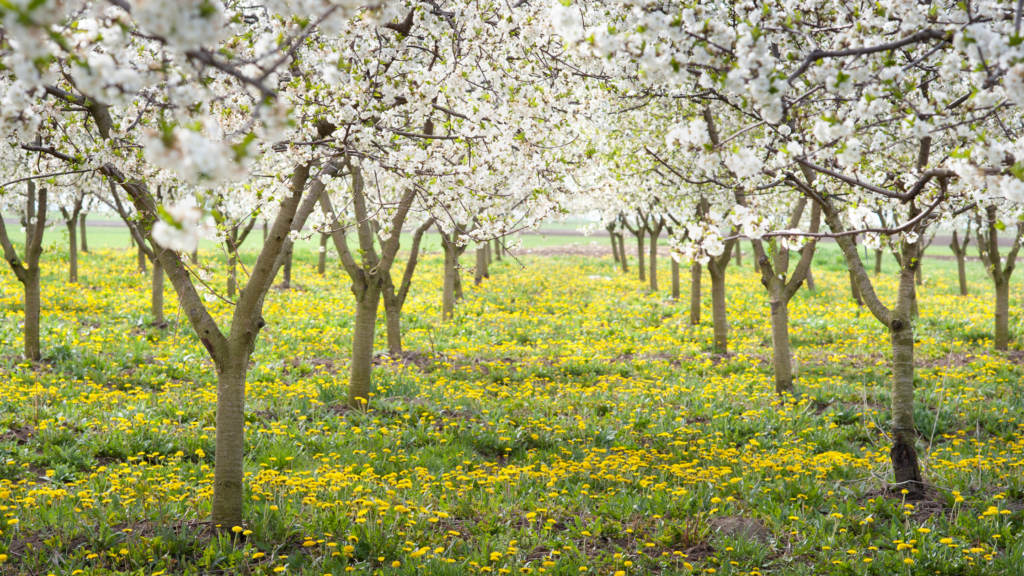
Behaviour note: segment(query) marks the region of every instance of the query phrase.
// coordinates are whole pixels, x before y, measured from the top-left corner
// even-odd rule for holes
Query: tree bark
[[[502,250],[501,245],[499,239],[495,238],[494,241],[494,257],[496,261],[502,261]]]
[[[650,270],[650,289],[652,293],[657,293],[659,288],[658,285],[657,253],[658,241],[663,224],[654,224],[649,228],[650,240],[649,254],[650,258],[649,264]]]
[[[164,271],[161,263],[159,259],[154,259],[153,263],[151,293],[151,312],[154,318],[153,325],[161,327],[166,325],[164,317],[163,305]]]
[[[245,420],[245,388],[249,354],[239,342],[232,342],[229,346],[227,357],[220,362],[217,378],[217,393],[214,480],[214,492],[211,504],[212,521],[221,525],[223,531],[242,524],[244,500]]]
[[[742,267],[742,245],[741,241],[737,240],[735,251],[735,263],[737,267]]]
[[[874,252],[874,275],[877,276],[881,275],[882,271],[883,253],[884,255],[883,249],[875,249]]]
[[[85,253],[89,252],[87,241],[87,236],[86,232],[87,228],[86,223],[86,217],[87,213],[82,213],[79,218],[80,238],[80,248],[81,252]]]
[[[618,233],[617,235],[619,255],[618,261],[620,262],[622,269],[623,273],[628,273],[628,261],[626,255],[624,244],[624,236],[622,233]]]
[[[708,269],[711,279],[712,301],[712,313],[714,340],[715,351],[722,354],[728,354],[728,327],[726,305],[726,298],[725,275],[724,271],[716,271],[717,266],[709,263]]]
[[[137,246],[137,263],[138,269],[140,274],[146,274],[148,271],[147,261],[147,257],[144,251],[141,246]]]
[[[966,276],[966,247],[970,240],[970,232],[968,231],[964,243],[961,245],[958,238],[958,231],[954,230],[952,236],[950,247],[957,260],[958,272],[958,279],[960,294],[962,296],[967,296],[969,293]]]
[[[788,307],[785,297],[781,294],[781,290],[775,290],[769,296],[773,350],[773,368],[775,380],[775,391],[780,394],[793,392],[794,386],[792,368],[791,349],[788,330]]]
[[[1003,281],[995,284],[995,310],[994,349],[1004,351],[1008,350],[1009,336],[1009,289],[1010,287],[1008,278]]]
[[[318,264],[317,271],[320,276],[324,276],[326,268],[326,261],[327,247],[328,235],[323,233],[320,236],[320,243]]]
[[[391,355],[399,354],[403,351],[401,329],[401,312],[410,289],[413,276],[418,263],[422,238],[425,233],[434,224],[434,219],[430,218],[413,231],[413,240],[409,255],[398,291],[396,291],[390,271],[384,275],[385,284],[382,293],[385,309],[388,348]]]
[[[237,253],[233,252],[228,255],[227,298],[234,300],[237,286]]]
[[[74,284],[78,282],[78,256],[77,233],[78,215],[72,215],[71,219],[66,222],[69,235],[69,283]]]
[[[484,274],[484,278],[489,278],[489,267],[493,261],[491,247],[490,242],[484,242],[484,249],[486,256],[486,264]]]
[[[40,329],[41,307],[40,272],[37,266],[26,270],[26,280],[24,284],[24,355],[27,360],[37,361],[41,359]]]
[[[605,228],[609,231],[609,236],[611,244],[612,253],[614,261],[617,265],[619,262],[619,253],[618,248],[616,244],[616,235],[613,226],[609,226]]]
[[[368,402],[372,381],[372,363],[377,313],[381,292],[379,286],[372,282],[361,288],[360,294],[354,286],[353,291],[356,295],[356,312],[352,330],[352,353],[350,365],[350,371],[348,401],[350,407],[363,410]]]
[[[690,324],[699,326],[701,313],[701,285],[702,267],[699,263],[695,262],[691,266],[690,306]]]
[[[640,233],[637,237],[638,261],[639,279],[642,283],[646,281],[645,259],[644,248],[644,237],[645,233],[642,228]]]
[[[482,283],[484,276],[484,272],[486,265],[486,254],[484,250],[481,246],[478,246],[475,251],[476,266],[474,272],[474,285],[479,285]]]
[[[893,444],[889,452],[898,488],[908,490],[912,499],[922,497],[924,489],[915,447],[916,433],[914,425],[914,333],[911,312],[912,301],[916,298],[914,290],[915,266],[918,260],[917,245],[903,242],[899,257],[900,273],[895,308],[889,309],[883,304],[875,292],[852,238],[848,236],[836,237],[865,304],[875,318],[889,329],[893,357],[892,406],[892,432]],[[835,207],[826,199],[820,204],[832,232],[839,233],[844,230]],[[918,213],[912,206],[910,216],[915,217]]]
[[[809,267],[807,271],[806,286],[806,290],[813,292],[815,289],[815,283],[813,274],[812,267]]]
[[[443,290],[442,299],[442,320],[449,320],[453,317],[456,297],[455,294],[455,284],[457,279],[456,258],[454,251],[455,247],[449,242],[443,239],[442,243],[445,257],[444,264]]]
[[[283,270],[282,275],[283,275],[281,288],[286,289],[290,289],[291,285],[291,278],[293,258],[293,249],[289,248],[283,263]]]
[[[672,294],[672,300],[678,301],[680,297],[680,268],[678,263],[675,259],[670,257],[671,266]]]

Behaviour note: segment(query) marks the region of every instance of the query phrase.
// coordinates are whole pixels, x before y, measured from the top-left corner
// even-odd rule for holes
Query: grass
[[[781,400],[772,393],[768,309],[749,257],[728,272],[731,355],[711,354],[711,324],[688,325],[688,301],[678,304],[618,272],[609,258],[556,257],[494,263],[489,281],[467,290],[452,322],[439,322],[441,258],[433,253],[422,262],[404,314],[405,346],[424,355],[422,366],[386,360],[382,315],[376,343],[382,354],[368,413],[344,410],[352,305],[347,283],[335,265],[325,277],[316,276],[313,251],[298,251],[293,291],[272,291],[248,383],[247,522],[236,531],[217,532],[207,523],[214,453],[215,375],[204,350],[180,316],[168,285],[166,331],[149,327],[148,279],[133,272],[131,252],[98,246],[91,253],[83,257],[80,286],[67,286],[59,249],[44,256],[44,362],[33,368],[20,360],[21,290],[8,271],[0,277],[0,574],[550,574],[992,575],[1017,573],[1024,562],[1024,500],[1019,288],[1011,301],[1012,353],[991,353],[991,287],[977,262],[970,264],[971,297],[956,295],[955,262],[927,259],[917,332],[917,421],[923,472],[934,490],[929,500],[911,503],[888,491],[888,338],[874,319],[853,304],[838,250],[825,244],[815,262],[816,292],[801,291],[789,306],[799,396]],[[891,299],[895,285],[891,260],[877,284],[883,299]],[[204,249],[203,260],[220,267],[219,257]],[[213,311],[223,319],[228,305],[216,302]],[[660,274],[667,287],[668,263],[662,258]]]

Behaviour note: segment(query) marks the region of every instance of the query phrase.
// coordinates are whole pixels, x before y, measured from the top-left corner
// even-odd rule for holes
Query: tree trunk
[[[263,238],[264,244],[267,240],[268,232],[268,221],[264,220],[262,229],[263,233]]]
[[[164,271],[159,259],[155,259],[153,263],[151,293],[151,311],[154,318],[153,323],[156,326],[161,327],[165,325],[163,306]]]
[[[227,294],[229,299],[234,299],[237,285],[237,252],[229,253],[228,262]]]
[[[461,277],[461,272],[457,267],[454,272],[455,272],[454,283],[454,297],[456,302],[462,300],[464,295],[463,292]]]
[[[922,492],[922,480],[915,447],[916,436],[913,413],[914,397],[914,339],[913,330],[909,323],[894,320],[895,326],[890,329],[893,354],[893,379],[892,402],[893,424],[893,444],[890,454],[895,476],[895,482],[900,489],[906,489],[916,496]]]
[[[245,438],[245,397],[246,377],[249,355],[237,341],[230,344],[228,358],[218,367],[217,384],[216,427],[214,476],[214,492],[211,504],[211,520],[225,530],[243,525]]]
[[[86,213],[83,212],[79,217],[80,239],[80,248],[81,252],[86,253],[89,251],[87,242],[86,227]]]
[[[1005,278],[1003,281],[995,284],[995,319],[994,342],[994,349],[1004,351],[1008,349],[1009,335],[1008,321],[1009,317],[1009,278]]]
[[[961,252],[956,253],[958,272],[958,276],[960,295],[966,297],[969,293],[966,276],[966,264],[965,260],[966,254],[966,250]]]
[[[387,298],[395,299],[393,286],[389,286],[386,290],[390,290],[390,294],[385,294],[385,300],[386,334],[389,353],[393,356],[400,354],[403,351],[401,329],[401,308],[397,306],[397,302],[393,302],[393,305],[387,305]]]
[[[328,234],[321,234],[320,242],[318,266],[317,270],[319,275],[323,276],[325,273],[326,265],[327,242],[329,237]]]
[[[474,285],[479,285],[482,283],[484,276],[484,270],[486,266],[486,254],[484,250],[481,246],[478,246],[475,252],[476,265],[474,273]]]
[[[637,237],[638,255],[639,281],[646,282],[645,258],[644,247],[645,233],[642,229],[640,233]]]
[[[815,284],[814,277],[810,266],[807,271],[806,281],[806,290],[813,292],[815,289]]]
[[[621,265],[623,273],[628,273],[628,261],[626,255],[624,244],[624,237],[622,233],[617,234],[619,255],[618,259]]]
[[[777,292],[770,295],[770,305],[773,351],[773,365],[775,381],[775,389],[778,394],[793,393],[794,389],[790,343],[788,329],[788,307],[784,297]]]
[[[921,251],[917,265],[915,267],[915,283],[918,287],[923,285],[923,275],[922,268],[924,253],[924,251]]]
[[[714,341],[715,351],[722,354],[728,354],[728,329],[726,303],[725,273],[715,271],[716,265],[713,260],[708,266],[712,287],[712,310]]]
[[[494,241],[494,256],[495,260],[500,261],[502,260],[502,251],[499,239],[495,238]]]
[[[857,282],[852,271],[849,273],[851,292],[852,297],[858,306],[859,307],[863,305],[863,302]]]
[[[615,263],[619,263],[620,259],[619,258],[619,253],[618,248],[616,244],[616,236],[613,230],[609,233],[611,245],[613,257]]]
[[[741,241],[737,240],[735,248],[735,263],[737,267],[742,266],[742,251],[741,249],[742,245]]]
[[[285,257],[283,265],[283,271],[282,288],[286,289],[290,289],[291,285],[291,277],[293,258],[293,249],[289,249]]]
[[[489,267],[493,261],[491,247],[490,242],[484,242],[484,249],[486,257],[486,264],[484,274],[484,278],[489,278]]]
[[[145,274],[148,272],[147,259],[146,255],[142,247],[140,245],[137,249],[137,255],[138,269],[140,274]]]
[[[31,267],[26,271],[24,287],[24,355],[27,360],[36,361],[41,360],[40,331],[40,316],[41,304],[40,281],[40,269]]]
[[[442,306],[442,320],[450,320],[453,316],[455,304],[455,285],[457,277],[456,260],[453,250],[455,246],[451,246],[449,242],[443,241],[444,249],[444,254],[445,258],[444,265],[443,291]]]
[[[69,283],[74,284],[78,282],[78,257],[77,234],[77,216],[73,216],[67,223],[69,235]]]
[[[695,262],[691,266],[690,308],[690,324],[699,326],[701,313],[701,284],[702,268],[699,263]]]
[[[671,264],[672,292],[672,300],[678,301],[680,297],[680,268],[678,263],[675,259],[670,257]]]
[[[377,312],[381,294],[381,290],[374,282],[363,289],[361,294],[357,294],[356,312],[352,330],[352,350],[348,397],[348,405],[353,408],[364,410],[369,399],[372,375],[372,361]]]
[[[660,229],[651,229],[650,234],[650,242],[649,252],[650,258],[649,265],[650,289],[652,293],[658,293],[658,280],[657,259],[658,237],[660,234]]]
[[[873,250],[875,254],[874,265],[874,275],[879,276],[882,272],[882,267],[883,255],[884,253],[882,249]]]

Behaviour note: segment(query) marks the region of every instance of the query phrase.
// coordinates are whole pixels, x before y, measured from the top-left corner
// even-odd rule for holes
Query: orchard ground
[[[992,288],[978,262],[969,263],[971,297],[958,297],[955,262],[926,257],[917,334],[916,422],[929,499],[912,502],[886,488],[890,475],[888,334],[851,300],[845,263],[834,245],[821,245],[814,269],[817,291],[801,290],[789,307],[799,395],[780,400],[772,389],[768,305],[749,256],[727,271],[731,355],[713,354],[709,301],[704,305],[705,324],[688,325],[689,301],[676,305],[665,291],[650,295],[636,277],[636,260],[623,275],[609,257],[565,255],[605,249],[609,239],[525,236],[524,248],[556,254],[495,261],[483,286],[464,281],[466,295],[451,322],[440,323],[441,260],[431,237],[403,314],[407,355],[390,361],[382,353],[375,371],[375,392],[365,413],[344,408],[353,306],[348,283],[333,259],[325,278],[315,274],[316,244],[300,243],[291,291],[271,291],[248,385],[247,524],[218,531],[207,523],[212,476],[215,374],[199,341],[178,315],[173,290],[166,288],[168,329],[149,327],[149,279],[137,273],[125,230],[93,228],[78,285],[68,285],[59,246],[43,258],[43,362],[33,368],[20,359],[21,286],[7,273],[0,282],[0,574],[503,574],[1018,574],[1024,564],[1024,440],[1021,379],[1022,284],[1016,276],[1011,305],[1012,350],[992,354]],[[878,287],[884,299],[892,299],[895,263],[888,257]],[[223,254],[206,245],[200,257],[223,267]],[[669,262],[659,260],[661,285],[668,287]],[[377,342],[385,350],[382,309]],[[949,254],[948,247],[934,245],[927,254]],[[212,310],[223,317],[229,305],[217,302]]]

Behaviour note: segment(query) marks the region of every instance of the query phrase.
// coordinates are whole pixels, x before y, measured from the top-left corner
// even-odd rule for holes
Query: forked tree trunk
[[[163,296],[164,280],[164,273],[162,265],[158,258],[153,261],[151,292],[151,312],[154,318],[153,323],[156,326],[161,327],[165,325],[164,314],[164,300]]]
[[[26,280],[24,284],[24,355],[27,360],[37,361],[41,360],[40,327],[41,307],[40,270],[36,267],[26,271]]]
[[[691,266],[690,304],[690,323],[693,325],[699,325],[701,320],[701,285],[702,267],[698,262],[694,262]]]
[[[678,301],[680,297],[680,268],[678,263],[675,259],[670,257],[671,267],[672,289],[672,300]]]
[[[89,252],[87,241],[86,227],[86,215],[88,214],[83,212],[79,217],[80,239],[80,248],[81,252],[85,253]]]
[[[317,271],[320,276],[325,276],[326,265],[327,247],[328,235],[322,233],[320,240],[319,255]]]
[[[957,255],[957,256],[959,291],[961,296],[965,296],[969,295],[966,274],[966,266],[965,255],[961,253]]]
[[[895,305],[891,310],[882,303],[875,292],[855,245],[849,236],[836,237],[851,273],[859,287],[871,313],[889,330],[893,357],[892,404],[892,445],[890,455],[897,488],[908,490],[911,499],[920,498],[925,491],[915,448],[916,434],[914,420],[914,333],[911,312],[912,303],[915,298],[914,285],[915,272],[914,267],[918,260],[917,245],[903,242],[898,261],[900,266],[899,281]],[[821,206],[828,218],[828,224],[834,234],[844,230],[836,209],[828,200]],[[912,208],[910,216],[917,217],[917,211]],[[942,181],[939,186],[945,187]]]
[[[69,283],[74,284],[78,282],[78,257],[77,234],[77,222],[78,216],[72,216],[70,220],[66,223],[69,235]]]
[[[384,287],[382,293],[385,309],[388,348],[391,355],[398,355],[403,351],[401,328],[401,312],[408,294],[418,262],[422,237],[433,224],[435,219],[430,218],[419,226],[413,233],[413,240],[409,255],[397,293],[390,271],[384,275]]]

